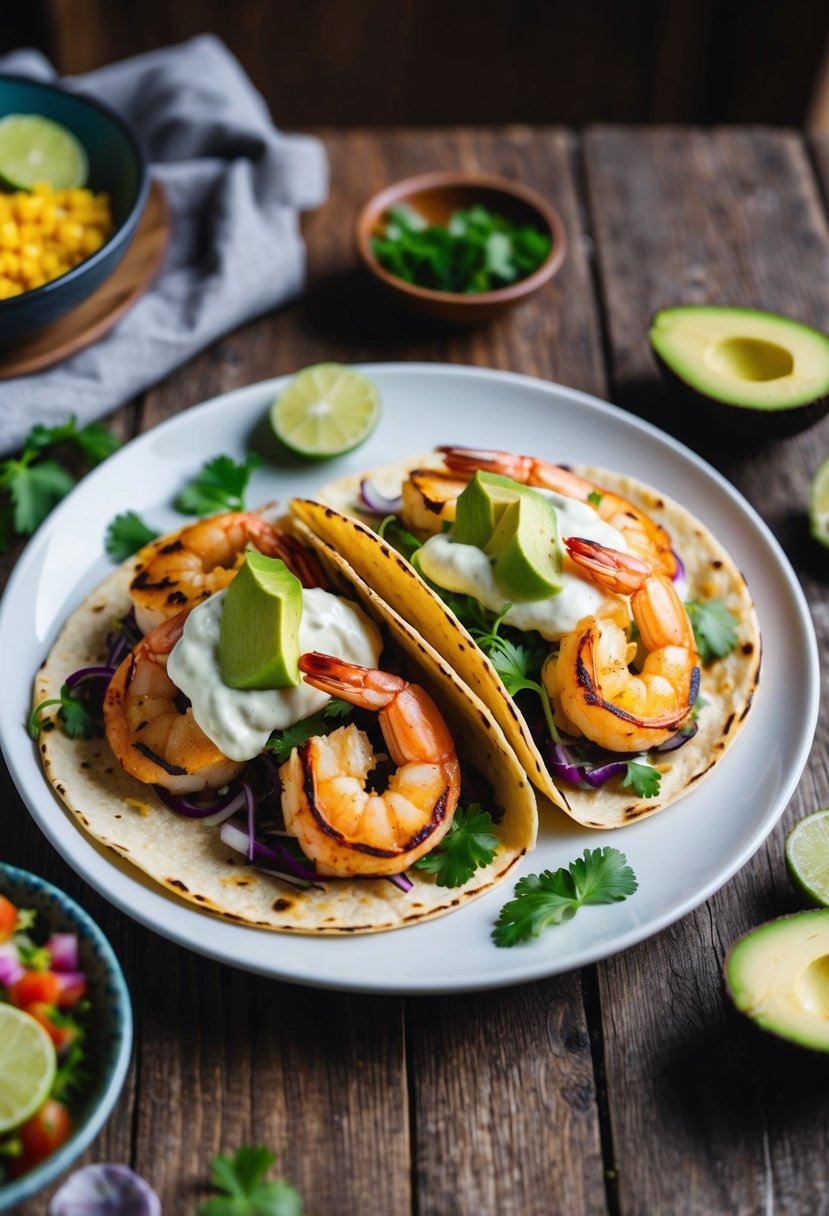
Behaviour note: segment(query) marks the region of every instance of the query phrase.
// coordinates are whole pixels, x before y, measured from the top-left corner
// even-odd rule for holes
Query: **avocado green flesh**
[[[786,317],[751,309],[702,306],[670,308],[656,314],[648,337],[661,362],[688,387],[708,398],[728,404],[767,411],[780,411],[810,404],[829,394],[829,338],[817,330]]]
[[[736,943],[725,961],[725,977],[730,994],[738,1009],[749,1016],[762,1028],[801,1045],[820,1051],[829,1051],[829,908],[799,913],[770,922],[750,932]]]
[[[298,685],[300,681],[299,663],[299,629],[302,613],[302,586],[281,560],[249,551],[242,566],[227,588],[220,625],[218,658],[223,680],[230,688],[251,689],[272,689]]]
[[[454,531],[455,540],[459,543],[472,545],[484,551],[491,558],[494,576],[505,595],[515,600],[528,601],[548,598],[562,589],[561,565],[557,518],[554,508],[547,499],[529,488],[500,475],[478,472],[458,498]]]

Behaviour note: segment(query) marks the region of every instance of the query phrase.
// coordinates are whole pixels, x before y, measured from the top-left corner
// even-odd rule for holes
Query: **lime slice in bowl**
[[[0,1003],[0,1135],[21,1125],[38,1110],[48,1097],[53,1085],[56,1071],[56,1051],[50,1036],[42,1025],[28,1014],[8,1004]]]
[[[829,455],[822,462],[815,473],[810,486],[809,507],[809,516],[811,535],[824,546],[829,547]]]
[[[39,115],[11,114],[0,120],[0,178],[6,185],[16,189],[29,190],[38,183],[46,182],[55,190],[78,188],[86,183],[88,172],[88,159],[83,147],[73,134],[61,125]]]
[[[366,439],[375,427],[380,415],[380,400],[377,388],[369,378],[352,368],[336,363],[325,363],[308,367],[297,374],[277,398],[271,407],[270,419],[273,432],[285,448],[298,455],[313,459],[325,459],[351,451]]]
[[[829,906],[829,807],[817,811],[801,820],[791,830],[787,838],[785,849],[786,864],[793,883],[812,903],[821,906]]]

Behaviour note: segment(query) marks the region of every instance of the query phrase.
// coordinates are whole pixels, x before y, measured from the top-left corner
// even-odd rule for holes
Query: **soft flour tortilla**
[[[175,895],[225,919],[266,929],[319,935],[365,933],[398,928],[453,911],[503,881],[535,841],[537,818],[534,793],[497,724],[434,651],[371,590],[351,575],[345,563],[314,537],[315,546],[388,637],[408,654],[411,678],[424,685],[437,701],[452,729],[461,758],[468,756],[492,784],[494,799],[506,810],[496,830],[501,843],[494,859],[460,888],[438,888],[432,877],[414,869],[410,874],[415,886],[406,894],[384,879],[326,881],[323,889],[300,890],[254,869],[220,841],[218,830],[173,813],[150,788],[122,771],[105,739],[72,740],[54,716],[46,718],[38,744],[45,773],[70,813],[87,833]],[[128,588],[135,567],[132,560],[113,573],[70,617],[36,678],[34,703],[58,696],[67,675],[80,668],[106,661],[105,634],[129,606]]]
[[[293,513],[346,557],[360,577],[381,588],[385,600],[420,631],[490,710],[510,741],[524,770],[537,788],[585,827],[608,829],[624,826],[667,807],[711,772],[745,723],[759,676],[761,652],[759,628],[747,585],[728,554],[706,527],[681,505],[633,478],[597,468],[576,465],[575,472],[637,504],[667,529],[685,566],[688,599],[722,599],[738,621],[738,643],[733,653],[702,668],[700,695],[704,700],[695,737],[679,749],[654,758],[662,777],[659,795],[649,799],[638,798],[632,790],[612,781],[595,791],[556,781],[547,768],[527,724],[490,662],[452,613],[406,561],[377,536],[369,524],[377,519],[360,508],[359,486],[363,476],[368,476],[382,493],[396,496],[410,469],[440,467],[441,458],[433,453],[384,466],[325,486],[318,495],[319,501],[294,500]]]

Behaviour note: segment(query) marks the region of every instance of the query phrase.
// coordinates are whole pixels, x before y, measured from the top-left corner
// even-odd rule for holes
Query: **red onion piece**
[[[52,933],[45,945],[51,956],[51,969],[57,972],[64,973],[77,972],[79,964],[78,945],[77,935],[73,933]]]
[[[673,582],[677,582],[685,578],[685,573],[686,573],[684,564],[678,553],[674,550],[671,551],[676,563],[676,567],[672,579]]]
[[[23,977],[25,970],[19,960],[16,946],[11,941],[0,947],[0,986],[8,988]]]
[[[229,809],[231,814],[245,804],[243,793],[238,786],[228,791],[226,795],[208,805],[197,802],[185,796],[174,795],[167,790],[160,786],[154,786],[155,791],[168,807],[183,816],[196,819],[207,820],[224,811]]]
[[[693,720],[664,743],[656,747],[654,751],[660,753],[670,752],[681,747],[696,735],[698,728],[698,723]]]
[[[584,766],[576,762],[575,758],[570,750],[564,744],[551,742],[549,751],[550,757],[550,768],[553,775],[561,778],[573,784],[580,784],[584,778]]]
[[[613,762],[591,769],[584,768],[583,778],[591,787],[596,788],[602,785],[610,779],[616,776],[620,776],[625,774],[627,767],[627,762]]]
[[[389,881],[403,892],[407,893],[413,888],[414,883],[405,873],[400,874],[387,876]]]
[[[221,825],[219,833],[221,839],[227,846],[248,857],[252,853],[252,863],[263,868],[284,870],[294,876],[318,885],[322,879],[319,874],[305,866],[294,857],[286,847],[276,842],[276,849],[251,839],[248,832],[234,824],[227,822]]]
[[[77,1171],[69,1177],[52,1198],[49,1209],[49,1216],[161,1216],[161,1205],[158,1196],[147,1183],[127,1166],[118,1164],[92,1164]]]
[[[79,683],[95,679],[105,679],[109,682],[114,674],[114,669],[109,666],[105,666],[101,665],[82,668],[70,674],[65,681],[66,685],[71,689],[75,687]]]
[[[374,483],[368,478],[363,478],[360,484],[360,495],[363,502],[372,512],[381,515],[397,515],[402,511],[403,505],[402,495],[392,498],[382,494]]]
[[[57,1004],[60,1006],[67,995],[71,997],[70,1004],[86,990],[86,974],[79,970],[55,973],[60,982]]]

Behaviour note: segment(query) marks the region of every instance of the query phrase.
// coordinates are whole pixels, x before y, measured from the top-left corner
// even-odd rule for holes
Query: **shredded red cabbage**
[[[186,796],[175,795],[157,784],[154,788],[156,792],[169,808],[186,817],[197,819],[206,819],[227,809],[237,802],[241,805],[241,798],[242,792],[238,785],[229,789],[224,797],[212,801],[209,805],[193,800]]]
[[[219,829],[220,838],[229,847],[247,856],[251,863],[265,868],[285,870],[294,876],[315,884],[321,882],[321,876],[315,871],[308,868],[294,858],[288,849],[278,841],[273,842],[275,847],[265,845],[251,837],[247,831],[227,821]]]
[[[653,749],[656,752],[661,753],[673,751],[681,747],[696,735],[698,731],[698,724],[695,720],[691,720],[678,732],[662,744]]]
[[[91,680],[104,679],[108,682],[113,678],[115,668],[108,666],[101,665],[99,666],[91,666],[79,669],[67,676],[65,682],[68,688],[72,689],[80,683]]]
[[[414,884],[407,874],[403,873],[400,874],[387,876],[389,881],[403,892],[407,893],[413,888]]]

